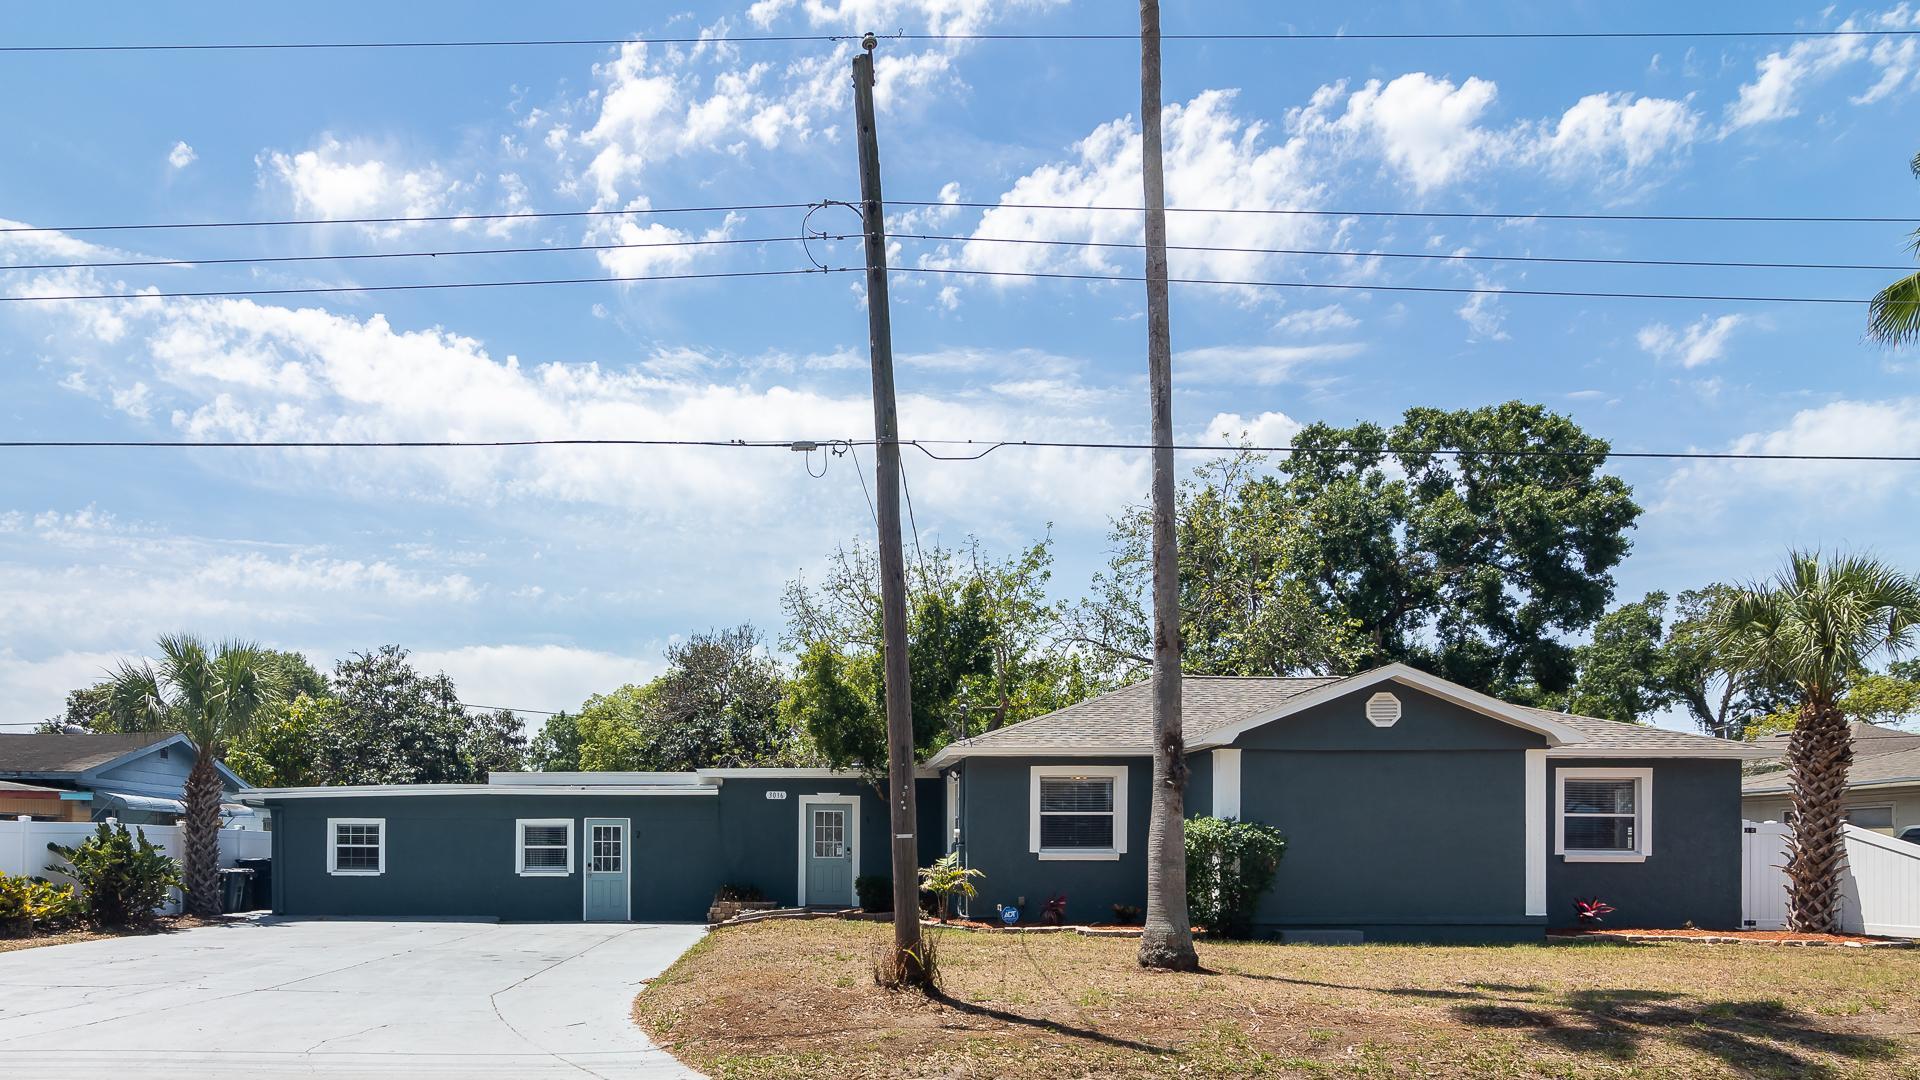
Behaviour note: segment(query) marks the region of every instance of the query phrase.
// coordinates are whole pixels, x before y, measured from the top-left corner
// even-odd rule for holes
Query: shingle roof
[[[174,737],[174,731],[118,734],[0,734],[0,776],[29,776],[82,773],[128,753]]]
[[[1015,754],[1027,750],[1043,753],[1144,753],[1151,745],[1151,686],[1143,681],[1005,728],[953,744],[954,757],[976,752]],[[1294,678],[1190,676],[1182,678],[1183,732],[1189,746],[1205,741],[1212,733],[1277,709],[1294,697],[1344,680],[1333,677]],[[1527,708],[1546,722],[1572,727],[1586,740],[1579,747],[1584,754],[1617,750],[1621,756],[1730,750],[1726,742],[1701,735]]]
[[[1070,706],[963,741],[959,746],[1004,749],[1085,749],[1094,752],[1144,748],[1151,744],[1151,683],[1141,681]],[[1283,678],[1187,676],[1182,679],[1182,713],[1185,736],[1191,740],[1271,708],[1293,696],[1339,680],[1332,678]]]
[[[1850,724],[1855,759],[1850,771],[1850,785],[1899,783],[1908,780],[1920,786],[1920,733],[1857,721]],[[1784,793],[1787,789],[1785,767],[1766,770],[1747,777],[1742,784],[1743,794],[1767,794]],[[1783,755],[1789,736],[1781,733],[1758,741],[1776,746]]]

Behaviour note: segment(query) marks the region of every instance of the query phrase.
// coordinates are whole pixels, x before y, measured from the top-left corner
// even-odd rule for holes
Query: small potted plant
[[[1582,928],[1593,929],[1601,926],[1606,916],[1615,912],[1616,908],[1597,897],[1591,897],[1584,899],[1575,899],[1574,906],[1579,924]]]

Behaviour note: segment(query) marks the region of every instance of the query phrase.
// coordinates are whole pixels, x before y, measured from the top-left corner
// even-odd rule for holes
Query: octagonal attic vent
[[[1392,726],[1402,717],[1402,704],[1399,698],[1391,693],[1382,691],[1369,698],[1365,706],[1365,716],[1374,726],[1383,728]]]

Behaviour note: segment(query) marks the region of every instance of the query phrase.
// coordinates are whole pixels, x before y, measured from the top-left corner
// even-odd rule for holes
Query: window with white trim
[[[1126,801],[1127,771],[1125,766],[1036,766],[1031,769],[1030,817],[1030,850],[1044,859],[1113,859],[1126,851]]]
[[[1641,861],[1651,853],[1650,834],[1651,769],[1564,768],[1557,770],[1556,811],[1556,851],[1567,861]]]
[[[573,873],[573,821],[569,819],[521,819],[516,822],[516,872],[522,876],[564,876]]]
[[[384,873],[385,820],[369,818],[329,818],[327,822],[328,852],[328,873],[335,876],[376,876]]]

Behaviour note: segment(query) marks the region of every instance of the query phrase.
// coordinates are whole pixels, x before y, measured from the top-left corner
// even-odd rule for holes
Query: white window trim
[[[1649,768],[1578,767],[1555,770],[1554,831],[1555,852],[1564,862],[1621,863],[1644,862],[1652,853],[1651,835],[1653,770]],[[1635,827],[1636,847],[1633,851],[1567,850],[1565,844],[1565,783],[1569,780],[1631,780],[1636,783],[1635,800]]]
[[[1029,812],[1030,824],[1029,851],[1042,861],[1114,861],[1127,852],[1128,767],[1124,765],[1048,765],[1031,767]],[[1105,849],[1043,849],[1041,845],[1041,818],[1040,807],[1041,781],[1045,778],[1093,778],[1110,778],[1113,782],[1113,847]]]
[[[515,859],[516,875],[524,877],[564,877],[573,875],[575,867],[574,819],[516,819],[515,836]],[[525,861],[526,845],[526,832],[529,827],[565,827],[567,862],[565,868],[528,868]]]
[[[327,865],[329,876],[379,876],[384,874],[387,831],[386,818],[327,818],[326,823]],[[378,827],[377,870],[354,869],[339,869],[338,864],[339,846],[337,842],[337,828],[341,825],[369,825]]]

